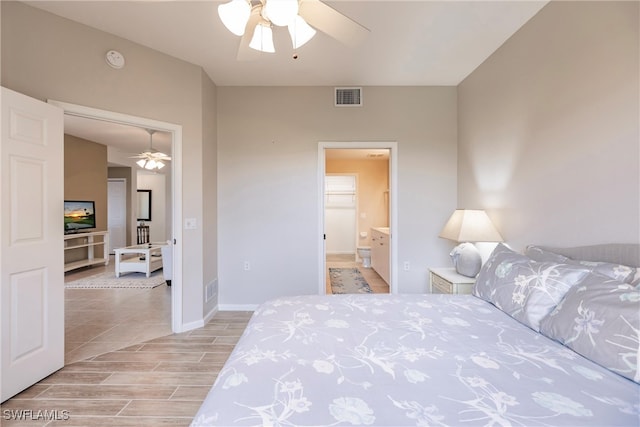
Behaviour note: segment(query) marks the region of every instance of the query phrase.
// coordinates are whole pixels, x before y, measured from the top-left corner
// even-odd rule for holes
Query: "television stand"
[[[108,231],[96,231],[94,232],[84,232],[68,234],[64,235],[64,249],[65,253],[78,249],[86,248],[86,257],[79,260],[68,262],[65,261],[64,272],[84,267],[101,264],[108,265],[109,261],[109,238]],[[95,257],[95,248],[102,246],[102,257]]]

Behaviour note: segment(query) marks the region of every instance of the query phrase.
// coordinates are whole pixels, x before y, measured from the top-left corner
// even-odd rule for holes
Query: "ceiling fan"
[[[252,58],[250,48],[262,52],[275,53],[272,30],[274,26],[279,27],[287,27],[290,35],[294,51],[309,41],[315,35],[318,30],[349,46],[354,47],[361,43],[369,33],[368,29],[319,0],[233,0],[218,6],[218,13],[225,27],[234,34],[242,37],[238,53],[238,60],[244,60]],[[292,58],[297,59],[296,53]]]
[[[149,149],[135,156],[130,157],[133,158],[137,158],[141,159],[136,162],[141,168],[149,170],[158,169],[162,169],[165,165],[163,161],[170,161],[171,157],[166,154],[152,148],[152,141],[153,135],[156,131],[152,129],[145,129],[149,134],[150,138]]]

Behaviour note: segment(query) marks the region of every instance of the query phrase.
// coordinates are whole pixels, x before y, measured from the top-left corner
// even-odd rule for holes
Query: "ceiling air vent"
[[[336,87],[335,90],[335,106],[339,107],[346,106],[362,106],[362,88],[358,87]]]

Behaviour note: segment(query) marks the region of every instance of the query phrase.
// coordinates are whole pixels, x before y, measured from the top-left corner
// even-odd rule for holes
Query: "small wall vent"
[[[358,106],[362,106],[362,87],[335,87],[335,106],[338,107],[348,106],[349,107]]]

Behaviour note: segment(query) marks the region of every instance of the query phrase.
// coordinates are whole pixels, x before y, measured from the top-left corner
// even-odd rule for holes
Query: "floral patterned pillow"
[[[541,322],[541,333],[564,344],[578,353],[604,367],[640,384],[640,372],[638,368],[640,319],[640,291],[632,286],[597,274],[590,274],[583,282],[569,290],[562,302],[545,318]]]
[[[538,262],[517,253],[507,248],[503,245],[498,245],[479,273],[474,288],[474,295],[486,300],[514,318],[539,332],[540,321],[552,311],[568,291],[588,274],[589,270],[580,266],[550,262]]]
[[[496,291],[496,287],[498,280],[504,278],[508,269],[511,269],[514,264],[527,263],[531,259],[510,249],[500,242],[494,249],[488,259],[482,267],[476,278],[473,290],[473,294],[491,303],[492,299]]]
[[[542,262],[550,261],[555,262],[578,265],[591,269],[594,272],[625,283],[632,283],[635,279],[636,275],[640,273],[640,269],[628,266],[605,262],[597,262],[578,260],[572,259],[537,246],[531,245],[526,247],[525,251],[525,255],[532,259]]]

